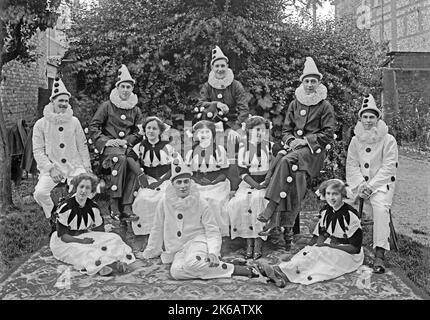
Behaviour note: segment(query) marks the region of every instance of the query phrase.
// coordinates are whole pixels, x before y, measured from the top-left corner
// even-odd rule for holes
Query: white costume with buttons
[[[209,267],[206,257],[209,253],[219,256],[222,242],[219,228],[208,204],[200,195],[193,182],[190,195],[184,198],[178,198],[172,185],[169,185],[163,198],[159,203],[157,207],[153,224],[146,249],[143,253],[143,258],[154,258],[160,256],[163,263],[172,263],[170,272],[174,279],[191,279],[196,278],[205,279],[231,277],[234,269],[234,265],[220,261],[219,267]]]
[[[50,170],[54,167],[58,168],[69,184],[72,177],[82,173],[86,172],[85,168],[91,168],[89,153],[86,138],[84,132],[78,119],[73,116],[73,112],[69,104],[65,113],[54,113],[53,104],[50,103],[44,107],[44,117],[36,121],[33,130],[33,153],[38,169],[40,173],[38,182],[35,188],[34,198],[38,204],[42,207],[47,218],[51,217],[51,212],[54,206],[50,193],[57,184],[52,179],[50,175]]]
[[[365,212],[373,215],[374,224],[373,241],[373,247],[380,247],[386,250],[390,249],[389,243],[390,229],[389,225],[390,219],[389,211],[391,207],[395,186],[396,174],[398,163],[398,150],[396,141],[394,137],[388,133],[388,128],[384,121],[379,120],[376,127],[366,131],[360,121],[357,124],[354,131],[355,135],[352,139],[348,149],[346,168],[346,179],[347,183],[353,192],[358,192],[358,188],[360,184],[366,181],[373,190],[373,192],[369,199],[365,201]]]

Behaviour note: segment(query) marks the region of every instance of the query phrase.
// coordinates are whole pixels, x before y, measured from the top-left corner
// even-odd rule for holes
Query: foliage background
[[[323,82],[329,90],[329,100],[335,108],[337,121],[337,140],[329,151],[323,179],[329,176],[344,177],[344,163],[350,128],[355,124],[357,112],[363,96],[369,92],[376,96],[381,85],[381,75],[377,67],[383,58],[385,47],[372,43],[367,30],[358,31],[353,20],[348,18],[337,22],[329,21],[305,28],[297,21],[285,20],[284,9],[289,1],[275,0],[265,1],[249,0],[184,0],[160,1],[102,0],[97,6],[77,8],[73,19],[75,23],[70,33],[71,47],[66,56],[72,63],[63,64],[63,74],[73,75],[77,109],[77,115],[85,126],[93,115],[99,103],[106,99],[114,85],[120,64],[126,64],[136,81],[135,91],[139,98],[139,106],[146,115],[157,115],[172,123],[179,130],[183,120],[192,118],[191,111],[194,107],[200,86],[208,79],[211,48],[218,44],[228,57],[236,79],[241,82],[249,93],[249,105],[252,113],[271,118],[274,126],[272,133],[275,139],[280,138],[284,113],[298,86],[306,56],[312,56],[324,77]]]

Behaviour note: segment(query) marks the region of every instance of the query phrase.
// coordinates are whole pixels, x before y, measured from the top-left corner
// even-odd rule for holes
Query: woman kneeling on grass
[[[95,202],[88,198],[95,191],[97,183],[97,177],[91,174],[83,173],[74,178],[72,182],[75,194],[61,205],[57,211],[58,215],[57,222],[57,231],[52,234],[50,242],[50,248],[55,258],[65,263],[71,264],[78,270],[89,275],[93,275],[97,273],[103,276],[110,275],[114,270],[121,273],[126,272],[126,266],[136,260],[130,247],[122,241],[121,237],[114,233],[105,232],[103,219],[100,214],[100,210]]]
[[[268,277],[279,287],[284,287],[288,281],[308,285],[317,282],[333,279],[356,270],[362,265],[364,257],[363,249],[361,248],[363,235],[359,218],[355,209],[343,201],[346,196],[346,188],[344,183],[338,179],[331,179],[321,184],[319,191],[321,197],[328,202],[320,212],[320,219],[314,231],[313,246],[308,245],[292,257],[290,261],[281,263],[277,266],[273,266],[263,263],[259,263],[259,268],[262,274]]]

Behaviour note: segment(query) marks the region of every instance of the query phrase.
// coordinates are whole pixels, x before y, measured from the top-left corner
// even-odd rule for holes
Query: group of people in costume
[[[158,116],[143,117],[133,90],[136,82],[125,65],[120,67],[118,80],[108,99],[99,106],[88,127],[88,140],[69,103],[70,95],[60,78],[55,78],[50,103],[44,108],[44,116],[35,123],[33,137],[33,152],[40,174],[33,196],[48,218],[55,217],[55,230],[52,234],[50,244],[54,257],[85,273],[105,275],[126,271],[128,265],[139,259],[161,257],[162,263],[171,263],[171,276],[176,279],[209,279],[239,275],[253,277],[263,275],[282,288],[288,281],[307,284],[330,279],[355,270],[363,263],[362,230],[357,212],[348,199],[362,198],[373,215],[374,223],[375,272],[384,273],[384,252],[389,249],[389,218],[397,167],[397,145],[382,119],[382,114],[371,95],[364,98],[346,160],[346,183],[338,179],[326,180],[319,188],[319,194],[327,203],[321,211],[312,242],[293,257],[277,266],[260,263],[255,266],[223,262],[221,255],[222,237],[246,238],[245,258],[257,260],[263,256],[263,244],[274,229],[282,227],[286,250],[290,250],[293,238],[293,227],[305,196],[308,180],[318,176],[323,166],[325,155],[334,139],[335,110],[327,100],[327,89],[321,82],[323,77],[312,58],[307,57],[294,100],[288,106],[284,120],[282,141],[275,143],[270,138],[271,123],[263,117],[250,115],[244,88],[228,66],[228,59],[217,46],[212,52],[211,69],[207,83],[202,86],[198,105],[193,109],[195,122],[189,133],[193,143],[188,149],[176,150],[163,136],[169,128]],[[129,219],[135,236],[148,235],[146,246],[136,253],[115,233],[105,231],[103,218],[93,197],[99,180],[92,171],[87,143],[94,145],[94,151],[100,155],[101,166],[108,174],[106,187],[110,197],[109,214],[114,220]],[[66,182],[73,191],[69,199],[55,207],[49,193],[59,182]]]

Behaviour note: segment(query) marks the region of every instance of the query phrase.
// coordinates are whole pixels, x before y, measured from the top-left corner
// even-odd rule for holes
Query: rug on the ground
[[[366,253],[365,264],[357,271],[332,280],[309,285],[288,284],[283,290],[260,278],[235,277],[226,279],[177,281],[170,277],[169,270],[170,265],[162,265],[160,258],[143,261],[139,260],[132,265],[129,273],[108,277],[84,275],[53,258],[48,246],[45,246],[17,268],[0,283],[0,300],[15,299],[80,299],[84,300],[103,299],[203,299],[237,300],[246,299],[254,300],[267,299],[271,300],[294,299],[421,299],[399,276],[389,269],[383,275],[369,274],[369,252]],[[273,264],[280,263],[282,257],[291,256],[302,248],[310,238],[309,232],[317,222],[316,213],[302,213],[301,224],[301,234],[296,238],[294,249],[290,252],[284,251],[282,238],[274,237],[265,243],[263,260]],[[223,259],[227,261],[235,257],[241,257],[245,242],[241,239],[230,240],[225,238],[222,251]],[[133,237],[127,234],[126,241],[132,241]]]

